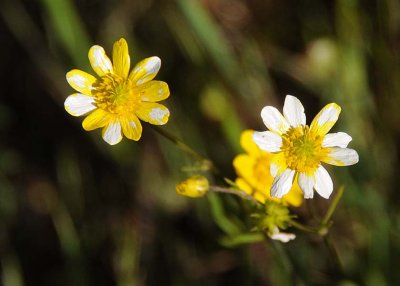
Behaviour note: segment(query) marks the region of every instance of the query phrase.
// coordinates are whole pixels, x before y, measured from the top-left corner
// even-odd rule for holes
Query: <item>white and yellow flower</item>
[[[270,192],[272,197],[280,198],[290,191],[292,184],[296,179],[304,194],[304,198],[313,198],[314,190],[327,199],[334,189],[331,177],[321,163],[322,162],[338,166],[344,166],[356,164],[359,159],[357,152],[352,149],[346,148],[352,138],[344,132],[328,133],[338,119],[341,109],[336,103],[327,104],[315,117],[310,126],[306,125],[306,118],[303,106],[296,97],[287,94],[283,109],[283,115],[275,108],[271,106],[264,107],[261,112],[263,122],[270,131],[258,132],[253,133],[253,141],[263,150],[274,154],[270,167],[270,171],[274,179]]]
[[[268,191],[271,187],[273,182],[273,178],[269,172],[271,160],[274,155],[261,150],[253,141],[252,138],[254,131],[252,130],[246,130],[241,134],[240,143],[242,147],[247,153],[240,154],[235,157],[233,161],[233,165],[238,176],[235,181],[238,188],[253,197],[258,201],[264,204],[267,200],[272,200],[293,206],[300,206],[303,200],[302,193],[297,183],[293,184],[292,191],[291,191],[281,199],[271,198],[269,191]]]
[[[97,45],[91,47],[88,56],[91,65],[98,77],[93,76],[83,71],[75,69],[67,73],[66,77],[69,84],[78,92],[69,96],[64,103],[66,111],[73,116],[87,115],[82,124],[83,128],[88,131],[103,127],[102,136],[109,145],[114,145],[120,142],[124,136],[135,141],[140,139],[142,132],[142,126],[139,119],[154,125],[162,125],[167,123],[170,114],[168,108],[156,102],[166,99],[170,94],[168,86],[165,82],[153,80],[161,67],[161,60],[157,57],[146,58],[135,66],[129,74],[130,66],[130,59],[127,42],[123,38],[115,42],[113,47],[112,62],[105,53],[104,49]]]

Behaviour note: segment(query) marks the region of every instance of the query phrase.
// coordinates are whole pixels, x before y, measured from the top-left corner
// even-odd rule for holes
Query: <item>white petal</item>
[[[265,151],[270,152],[279,152],[282,145],[282,138],[278,135],[277,134],[270,131],[258,132],[255,131],[252,136],[253,141],[256,143],[259,148]]]
[[[330,103],[325,106],[316,116],[313,120],[310,126],[311,131],[315,132],[321,136],[322,136],[326,135],[336,122],[338,119],[341,110],[340,106],[334,103]]]
[[[281,134],[285,133],[289,128],[290,127],[288,122],[276,108],[271,106],[267,106],[262,109],[261,114],[262,119],[267,128],[272,131],[276,133]]]
[[[280,232],[278,228],[276,227],[271,235],[270,233],[269,236],[269,237],[274,240],[278,240],[284,243],[286,243],[290,241],[290,240],[294,240],[296,238],[295,234],[290,233]]]
[[[142,84],[151,80],[156,76],[161,66],[161,59],[155,56],[151,57],[143,60],[139,63],[134,68],[129,76],[129,79],[134,83],[138,85]]]
[[[88,56],[92,67],[95,72],[100,76],[102,76],[109,73],[113,73],[113,67],[111,62],[104,50],[101,46],[95,45],[90,48]]]
[[[333,183],[331,178],[329,174],[326,170],[321,164],[316,171],[315,174],[315,184],[314,188],[323,198],[328,199],[333,190]]]
[[[355,150],[347,148],[330,148],[330,152],[327,156],[327,157],[323,159],[323,162],[333,165],[340,166],[345,166],[352,165],[358,163],[359,159],[358,153]]]
[[[292,186],[295,173],[295,171],[288,168],[279,175],[274,179],[273,184],[271,188],[271,197],[275,197],[280,198],[289,192]]]
[[[293,96],[289,95],[287,95],[285,101],[283,109],[283,114],[284,116],[292,127],[297,127],[303,125],[303,127],[306,123],[306,116],[304,112],[304,108],[300,100]]]
[[[121,126],[119,122],[117,121],[115,121],[111,123],[103,129],[103,138],[108,144],[113,145],[117,144],[118,143],[122,140]]]
[[[339,132],[335,133],[329,133],[326,135],[325,136],[322,143],[322,147],[337,147],[346,148],[352,139],[352,137],[346,133],[344,132]]]
[[[314,194],[313,188],[314,186],[315,180],[313,176],[309,176],[305,173],[300,173],[298,179],[298,183],[304,194],[304,198],[307,199],[312,199]]]
[[[272,163],[270,165],[270,173],[272,177],[276,177],[277,173],[278,175],[279,168],[276,164]]]
[[[95,109],[96,109],[96,107],[93,102],[95,102],[93,97],[81,94],[79,93],[78,93],[68,96],[64,103],[65,108],[68,113],[74,116],[80,116],[85,114]]]

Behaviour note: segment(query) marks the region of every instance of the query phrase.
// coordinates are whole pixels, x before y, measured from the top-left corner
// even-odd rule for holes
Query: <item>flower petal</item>
[[[101,109],[96,109],[85,118],[82,123],[83,128],[87,131],[89,131],[106,126],[109,122],[113,120],[112,116],[107,112]]]
[[[333,190],[333,183],[331,178],[329,174],[326,170],[321,164],[316,171],[315,174],[315,183],[314,187],[315,189],[323,198],[328,199]]]
[[[120,118],[120,122],[122,129],[124,135],[128,138],[137,141],[140,139],[142,132],[142,126],[139,120],[136,115],[133,114],[127,117],[122,117]]]
[[[299,173],[298,179],[298,183],[300,187],[303,192],[305,200],[306,199],[312,199],[314,194],[313,188],[314,186],[315,180],[314,176],[309,176],[305,173]]]
[[[74,116],[80,116],[85,114],[95,109],[96,109],[96,107],[93,102],[95,102],[93,97],[78,93],[76,93],[67,97],[67,98],[64,103],[65,108],[68,113]]]
[[[90,63],[93,69],[98,75],[98,76],[102,76],[109,73],[113,73],[113,67],[111,62],[104,50],[101,46],[95,45],[90,48],[88,55]]]
[[[136,111],[136,115],[142,120],[146,122],[148,122],[155,125],[163,125],[167,123],[170,114],[168,109],[164,106],[158,103],[142,102],[140,108]]]
[[[279,152],[282,145],[282,139],[280,136],[273,132],[269,131],[265,131],[263,132],[254,132],[252,138],[259,148],[267,152]]]
[[[276,227],[274,230],[269,236],[271,239],[280,241],[284,243],[286,243],[290,241],[290,240],[294,240],[296,237],[296,235],[292,233],[290,233],[280,232],[278,228]]]
[[[237,174],[248,181],[253,179],[253,171],[256,160],[255,158],[246,154],[240,154],[235,157],[233,161],[233,165]],[[251,183],[253,182],[248,182]]]
[[[330,151],[326,157],[321,160],[324,162],[332,165],[341,166],[345,166],[352,165],[358,163],[359,159],[358,153],[354,150],[349,148],[330,148],[329,147]]]
[[[261,116],[264,123],[268,129],[280,135],[286,132],[289,128],[290,127],[288,122],[276,108],[271,106],[266,106],[262,109],[261,114]]]
[[[261,153],[259,152],[262,152],[254,142],[252,138],[254,131],[255,130],[251,130],[247,129],[242,132],[240,138],[240,144],[243,149],[250,155],[257,155]]]
[[[271,197],[275,197],[280,198],[290,191],[290,190],[292,186],[295,173],[295,171],[288,168],[275,178],[273,184],[271,188]]]
[[[293,96],[289,95],[287,95],[285,99],[284,107],[283,108],[283,112],[284,116],[292,127],[297,127],[303,125],[303,127],[306,123],[306,116],[304,112],[304,108],[300,100]]]
[[[93,89],[93,85],[96,81],[95,77],[85,72],[80,70],[75,69],[70,71],[66,74],[66,78],[68,82],[71,86],[73,88],[79,92],[86,95],[91,95],[91,90]]]
[[[137,94],[139,94],[141,101],[150,102],[157,102],[165,99],[169,97],[170,93],[167,83],[160,81],[151,81],[140,85],[136,87],[135,92]]]
[[[352,137],[346,133],[344,132],[339,132],[335,133],[330,133],[326,134],[324,138],[322,143],[322,147],[326,148],[327,147],[337,147],[346,148],[352,139]]]
[[[268,195],[264,189],[264,192],[261,192],[251,187],[248,182],[241,178],[237,178],[235,181],[236,184],[239,189],[244,192],[253,197],[258,201],[262,203],[264,203],[268,197]]]
[[[161,66],[161,59],[155,56],[153,57],[147,58],[138,63],[132,71],[129,76],[130,80],[137,85],[138,85],[142,84],[151,80],[155,77],[159,70]]]
[[[271,159],[270,170],[271,176],[274,177],[275,177],[282,172],[287,168],[285,161],[285,158],[283,153],[277,153],[279,154],[274,154]]]
[[[113,46],[113,63],[114,73],[120,76],[125,79],[128,77],[129,70],[130,68],[130,59],[127,42],[124,38],[119,39],[121,40],[115,42]]]
[[[316,133],[322,136],[326,135],[336,122],[338,119],[341,110],[340,106],[334,103],[330,103],[325,106],[317,115],[313,120],[310,127],[311,131]]]
[[[109,123],[106,127],[103,128],[102,132],[102,136],[103,138],[108,144],[113,145],[117,144],[118,143],[122,140],[121,126],[119,122],[120,121],[115,120],[114,121]]]

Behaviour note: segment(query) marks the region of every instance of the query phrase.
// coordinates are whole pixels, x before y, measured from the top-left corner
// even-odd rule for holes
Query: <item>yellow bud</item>
[[[207,178],[200,176],[196,175],[198,176],[193,176],[179,183],[176,187],[176,192],[181,195],[193,198],[196,198],[201,197],[205,195],[209,189],[209,184]]]

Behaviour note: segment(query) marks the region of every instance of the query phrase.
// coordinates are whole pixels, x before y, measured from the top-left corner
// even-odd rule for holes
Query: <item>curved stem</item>
[[[154,125],[150,125],[153,129],[165,138],[172,142],[174,144],[181,150],[195,159],[201,162],[201,165],[206,169],[211,171],[216,175],[220,176],[221,178],[220,172],[212,161],[208,158],[202,155],[196,151],[188,145],[174,135],[167,131],[166,130]]]
[[[312,233],[318,233],[318,229],[308,226],[304,225],[293,220],[290,220],[289,223],[294,227],[302,231]]]

